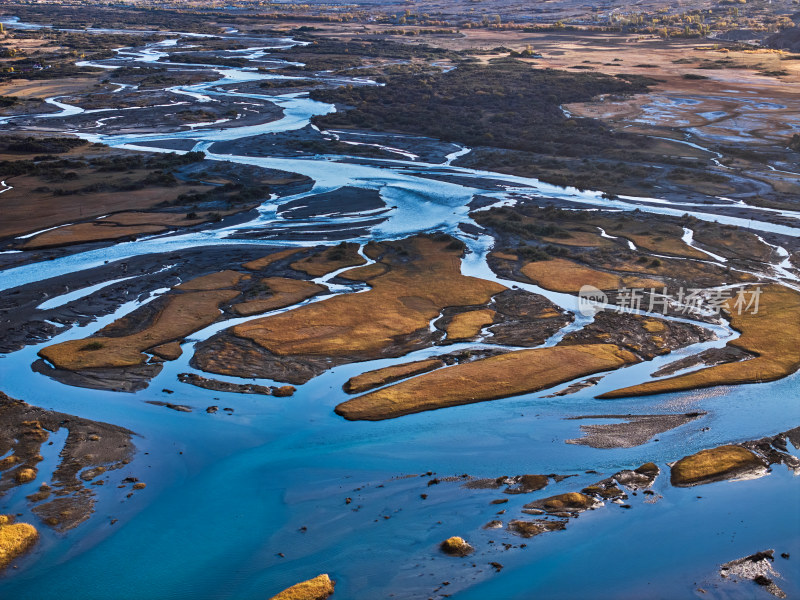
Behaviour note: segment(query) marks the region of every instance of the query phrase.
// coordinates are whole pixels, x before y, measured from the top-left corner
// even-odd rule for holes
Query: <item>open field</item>
[[[615,290],[625,287],[648,288],[653,287],[657,288],[663,285],[660,281],[638,277],[621,277],[615,274],[607,273],[583,266],[568,260],[559,258],[554,258],[549,260],[529,263],[522,267],[521,272],[527,277],[545,289],[562,292],[576,293],[585,285],[590,285],[602,290]]]
[[[42,349],[40,354],[58,368],[70,370],[92,369],[116,367],[130,367],[144,364],[147,358],[143,351],[183,337],[217,320],[220,314],[219,305],[230,301],[239,295],[238,290],[219,290],[199,291],[170,296],[162,309],[147,327],[132,334],[115,337],[104,337],[101,330],[100,335],[80,340],[73,340]]]
[[[344,402],[336,407],[336,412],[348,420],[384,420],[424,411],[508,397],[538,391],[578,377],[621,367],[639,361],[633,354],[612,345],[584,345],[546,348],[513,352],[435,371]]]
[[[448,248],[449,237],[440,242],[424,237],[420,237],[400,246],[414,258],[409,263],[389,250],[381,260],[390,270],[384,275],[370,279],[371,290],[360,294],[339,296],[276,316],[252,321],[235,327],[233,331],[236,336],[250,339],[271,352],[281,356],[302,355],[378,357],[403,338],[425,328],[441,309],[450,306],[486,304],[493,294],[504,290],[500,285],[461,275],[459,271],[461,248]]]
[[[49,80],[34,80],[16,79],[0,83],[0,96],[13,96],[23,100],[43,100],[48,97],[90,93],[94,92],[98,86],[99,78],[68,78]]]

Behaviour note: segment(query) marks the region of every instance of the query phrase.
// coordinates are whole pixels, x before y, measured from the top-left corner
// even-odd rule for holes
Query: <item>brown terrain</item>
[[[125,468],[134,456],[133,433],[124,428],[38,408],[8,397],[0,392],[0,419],[3,425],[0,441],[0,452],[7,455],[0,464],[0,494],[4,494],[13,488],[38,479],[38,465],[42,460],[41,452],[51,434],[63,428],[68,429],[66,443],[59,455],[58,465],[52,473],[41,473],[42,477],[51,483],[41,483],[37,491],[28,496],[33,512],[46,525],[62,532],[74,528],[89,518],[94,511],[96,496],[90,485],[107,480],[111,472]]]
[[[610,398],[662,393],[722,385],[753,383],[780,379],[800,369],[800,349],[796,343],[800,332],[800,294],[794,290],[780,286],[773,285],[764,288],[760,297],[760,307],[756,315],[744,309],[740,315],[732,300],[728,301],[727,307],[732,327],[742,332],[740,337],[727,344],[732,347],[740,349],[755,357],[750,360],[721,364],[675,377],[648,382],[602,394],[601,398]]]

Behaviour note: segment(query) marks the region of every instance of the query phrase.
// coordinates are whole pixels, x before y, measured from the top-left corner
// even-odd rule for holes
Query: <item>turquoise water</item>
[[[170,397],[156,392],[170,375],[163,372],[148,390],[135,395],[67,388],[34,373],[22,385],[5,385],[8,392],[41,406],[123,425],[143,434],[133,472],[149,486],[123,507],[100,505],[101,514],[63,538],[43,530],[45,541],[0,588],[8,597],[161,598],[259,598],[323,570],[338,579],[341,597],[418,597],[437,579],[469,582],[473,575],[483,582],[470,597],[513,597],[510,590],[525,590],[518,579],[537,574],[543,590],[579,598],[598,574],[604,574],[611,598],[629,588],[634,598],[647,581],[661,590],[686,588],[664,585],[671,573],[695,572],[761,549],[796,544],[796,479],[782,467],[761,480],[722,483],[689,490],[670,488],[663,474],[655,488],[666,497],[656,505],[638,505],[626,512],[613,504],[577,519],[567,530],[530,540],[528,548],[485,558],[508,565],[501,576],[438,557],[434,546],[449,535],[462,535],[490,554],[481,525],[491,519],[496,508],[487,504],[498,492],[461,490],[456,483],[427,487],[428,478],[390,479],[432,470],[441,476],[462,474],[491,477],[529,472],[582,473],[536,494],[509,496],[508,515],[521,516],[515,509],[536,497],[578,489],[618,470],[652,460],[660,464],[705,447],[773,434],[800,418],[796,404],[797,375],[771,384],[641,399],[598,401],[587,392],[556,399],[541,399],[539,394],[421,414],[379,423],[343,422],[331,409],[345,397],[340,384],[360,369],[348,365],[313,380],[291,399],[215,393],[214,404],[235,408],[233,416],[205,414],[207,391],[173,383]],[[707,410],[709,415],[636,448],[600,451],[562,442],[579,434],[579,422],[562,419],[570,414],[648,412],[666,410]],[[140,402],[153,397],[199,408],[189,415]],[[610,563],[597,562],[596,536],[616,548]],[[648,545],[640,568],[631,569],[626,561],[637,554],[638,543]],[[589,570],[585,579],[567,575],[578,564]],[[493,531],[490,537],[516,544],[521,540]],[[355,514],[344,503],[345,496],[364,506]],[[13,367],[16,355],[0,362]],[[643,580],[626,575],[643,570]],[[710,501],[694,504],[697,493]],[[111,527],[106,516],[121,519]],[[591,468],[601,475],[581,474]]]

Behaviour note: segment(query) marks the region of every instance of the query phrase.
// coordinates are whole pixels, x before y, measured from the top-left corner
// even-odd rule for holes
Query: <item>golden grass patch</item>
[[[398,380],[428,372],[435,369],[443,367],[445,363],[439,359],[428,359],[399,365],[395,365],[367,372],[349,379],[343,386],[344,390],[348,393],[361,393],[366,391]]]
[[[334,584],[327,574],[321,574],[314,578],[297,584],[287,589],[272,597],[270,600],[324,600],[334,593]]]
[[[79,220],[83,220],[116,212],[152,208],[164,202],[171,202],[181,194],[193,192],[203,193],[213,188],[202,185],[182,185],[171,187],[150,187],[124,192],[104,192],[86,193],[57,196],[50,192],[41,192],[40,187],[52,185],[43,178],[32,176],[18,176],[6,181],[13,189],[3,193],[3,217],[0,221],[0,237],[16,236]],[[108,173],[94,173],[88,170],[79,170],[80,177],[74,182],[59,183],[59,187],[66,189],[84,187],[92,183],[114,183],[117,179],[113,175],[110,182]],[[122,173],[118,177],[143,178],[149,173],[145,170],[138,170],[130,174]]]
[[[278,315],[253,320],[233,328],[234,335],[249,339],[278,356],[304,355],[357,357],[361,359],[377,358],[399,338],[427,328],[430,321],[445,307],[479,305],[487,303],[493,295],[505,289],[502,285],[476,278],[462,276],[460,269],[460,250],[446,249],[447,242],[436,242],[425,237],[416,237],[404,243],[413,259],[388,255],[381,260],[390,268],[388,272],[369,281],[373,288],[364,293],[340,295]]]
[[[261,279],[271,294],[268,298],[250,300],[232,305],[232,309],[239,315],[248,316],[290,306],[327,290],[325,286],[308,281],[277,277]]]
[[[245,278],[249,278],[251,276],[232,270],[221,271],[198,277],[177,285],[174,289],[182,291],[203,291],[214,290],[233,287]]]
[[[489,309],[482,309],[456,314],[446,327],[447,338],[451,340],[466,339],[471,338],[479,334],[482,328],[493,323],[496,312]]]
[[[638,357],[612,344],[591,344],[587,345],[561,346],[512,352],[438,370],[341,403],[334,410],[348,420],[382,420],[419,412],[519,395],[545,389],[576,378],[638,362]]]
[[[569,492],[542,499],[526,504],[525,508],[533,508],[542,509],[548,512],[559,512],[564,511],[571,512],[575,511],[579,512],[594,507],[598,502],[587,495],[577,492]]]
[[[709,227],[700,227],[695,230],[694,235],[695,242],[703,246],[708,246],[719,254],[738,256],[748,259],[753,259],[765,261],[769,261],[771,257],[775,259],[779,258],[773,255],[774,249],[761,241],[755,234],[743,230],[729,229],[722,232],[714,230],[709,231]]]
[[[569,230],[570,237],[542,237],[543,241],[556,244],[579,247],[608,247],[614,244],[612,241],[606,238],[601,237],[599,232],[592,232]]]
[[[631,288],[646,288],[655,287],[660,289],[664,284],[658,281],[631,276],[623,276],[605,272],[585,266],[564,258],[553,258],[549,260],[530,262],[522,267],[521,272],[542,288],[553,291],[567,293],[576,293],[585,285],[590,285],[602,290],[615,290],[624,286]]]
[[[732,311],[733,301],[727,302],[732,327],[741,332],[741,336],[727,344],[757,355],[753,360],[717,365],[682,375],[632,386],[601,394],[599,398],[612,398],[665,393],[722,385],[730,385],[770,381],[782,378],[800,369],[800,293],[780,285],[770,285],[762,289],[758,313]]]
[[[160,233],[167,230],[167,226],[155,225],[115,226],[96,223],[80,223],[80,224],[64,226],[45,232],[27,240],[21,247],[26,250],[32,250],[73,244],[113,240],[125,237],[138,237],[143,235]]]
[[[99,219],[93,222],[62,226],[29,239],[22,247],[26,249],[35,249],[80,243],[112,240],[130,236],[139,236],[145,234],[157,234],[172,228],[188,227],[209,221],[220,216],[226,216],[239,211],[222,211],[214,215],[208,212],[191,219],[184,213],[132,212],[124,212]]]
[[[177,341],[174,341],[163,344],[148,349],[148,352],[166,360],[177,360],[182,354],[182,349],[180,343]]]
[[[344,272],[339,275],[340,278],[356,281],[368,281],[384,274],[388,271],[388,267],[385,263],[376,262],[369,265],[354,268]]]
[[[597,266],[626,273],[672,278],[688,282],[695,287],[709,287],[740,282],[744,283],[758,280],[755,276],[739,271],[729,271],[724,267],[714,264],[703,263],[691,260],[659,258],[657,263],[649,262],[642,263],[631,260],[613,262],[602,262]],[[660,290],[666,284],[651,281],[649,285],[629,285],[628,287],[656,288]]]
[[[114,214],[98,219],[96,223],[101,224],[110,223],[121,226],[142,225],[183,226],[189,226],[199,224],[214,218],[213,213],[209,212],[199,213],[196,217],[188,218],[186,213],[142,212],[129,211]],[[222,215],[232,211],[223,211],[216,214]]]
[[[650,318],[645,318],[641,320],[642,327],[648,332],[651,333],[657,333],[665,331],[666,325],[663,320],[656,319]]]
[[[457,536],[453,536],[441,542],[440,547],[443,552],[449,555],[463,557],[472,553],[474,549],[468,542],[461,537]]]
[[[489,255],[490,258],[494,258],[499,259],[510,261],[517,261],[518,257],[517,255],[499,251],[492,251]]]
[[[15,79],[0,84],[0,95],[13,96],[23,99],[44,99],[53,96],[61,96],[89,92],[98,83],[98,77],[83,77],[79,78],[63,78],[48,80]]]
[[[682,236],[676,237],[653,234],[632,234],[628,233],[623,236],[629,239],[638,247],[659,254],[666,254],[695,259],[708,260],[708,255],[688,245],[682,240]]]
[[[733,445],[728,445],[710,449],[704,450],[692,455],[682,458],[671,467],[671,484],[678,487],[687,487],[735,477],[744,473],[763,468],[764,464],[754,453],[744,447]]]
[[[23,554],[33,546],[38,541],[38,532],[34,526],[26,523],[11,524],[11,518],[7,517],[0,526],[0,569],[6,567],[16,558]]]
[[[294,262],[290,266],[294,269],[305,273],[312,277],[319,277],[348,266],[356,266],[361,265],[367,262],[358,252],[359,248],[359,244],[350,242],[343,245],[333,247],[312,255],[304,259]]]
[[[241,265],[245,268],[251,270],[261,270],[280,260],[291,256],[305,250],[305,248],[292,248],[272,253],[261,258],[250,261]]]
[[[168,302],[149,326],[142,331],[121,337],[104,337],[98,335],[80,340],[72,340],[46,347],[38,354],[59,368],[73,370],[96,368],[126,367],[144,364],[147,357],[141,352],[145,350],[185,336],[214,322],[220,316],[219,306],[239,295],[237,290],[211,290],[185,293],[168,297]]]
[[[27,483],[36,479],[37,475],[37,470],[29,467],[25,467],[17,470],[15,474],[15,479],[19,484]]]

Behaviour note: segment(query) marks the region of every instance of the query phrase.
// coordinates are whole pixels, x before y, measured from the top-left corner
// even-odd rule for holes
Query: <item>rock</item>
[[[185,405],[175,404],[158,401],[147,400],[146,403],[158,406],[162,406],[175,411],[180,412],[184,412],[191,413],[192,411],[191,407]]]
[[[536,536],[546,532],[564,530],[566,527],[566,520],[560,520],[556,521],[543,519],[532,520],[534,521],[516,520],[512,520],[509,524],[508,529],[514,533],[523,537],[528,538]]]
[[[457,536],[453,536],[441,542],[440,547],[444,553],[453,556],[458,556],[462,557],[471,554],[474,550],[474,548],[462,538]]]
[[[610,500],[627,497],[620,488],[613,484],[613,479],[608,479],[586,487],[581,492],[587,495],[591,495]]]
[[[546,514],[545,511],[538,509],[524,509],[524,508],[520,511],[525,514],[536,515],[541,515]]]
[[[490,504],[495,505],[503,504],[508,502],[508,499],[495,499],[490,502]]]
[[[216,413],[219,409],[219,407],[217,406],[208,406],[206,410],[207,413],[212,414]]]
[[[463,487],[469,489],[497,489],[506,484],[510,483],[510,479],[504,476],[493,479],[486,478],[480,479],[474,479],[463,484]]]
[[[522,475],[514,477],[510,481],[511,485],[503,492],[507,494],[513,494],[528,493],[542,489],[547,486],[549,481],[547,475]]]
[[[523,505],[527,509],[542,509],[549,513],[568,513],[572,514],[581,512],[595,507],[598,503],[594,498],[578,492],[571,492],[562,494],[539,500]]]
[[[654,463],[648,462],[635,469],[635,472],[641,474],[649,475],[655,478],[660,472],[659,467]],[[697,413],[688,413],[693,416]]]
[[[503,568],[503,565],[497,562],[490,562],[489,565],[493,567],[498,574]]]
[[[492,520],[483,526],[483,529],[497,529],[502,528],[503,524],[503,522],[499,520]]]
[[[738,477],[746,475],[759,475],[765,473],[766,469],[761,459],[749,450],[740,446],[728,445],[702,451],[679,460],[671,468],[671,484],[677,487],[689,487]]]
[[[649,488],[654,482],[661,470],[653,463],[646,463],[635,470],[624,470],[616,473],[613,477],[617,482],[629,489],[634,490]]]
[[[138,490],[143,489],[146,487],[146,483],[142,482],[136,482],[132,487],[133,490]]]
[[[774,550],[767,550],[742,558],[721,565],[719,572],[723,578],[733,577],[741,579],[748,579],[765,588],[767,592],[779,598],[786,598],[786,593],[770,578],[780,576],[771,564],[774,560]]]
[[[31,503],[37,503],[42,501],[48,498],[51,494],[51,490],[50,486],[46,483],[42,483],[38,491],[26,497]]]
[[[334,593],[334,583],[327,574],[321,574],[314,578],[297,584],[286,589],[271,598],[270,600],[324,600],[329,597]]]
[[[215,391],[248,394],[253,394],[283,396],[289,396],[294,393],[295,388],[291,386],[283,386],[276,388],[254,384],[239,384],[207,378],[193,373],[182,373],[177,376],[180,382]]]

